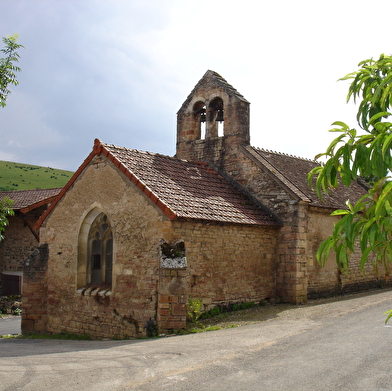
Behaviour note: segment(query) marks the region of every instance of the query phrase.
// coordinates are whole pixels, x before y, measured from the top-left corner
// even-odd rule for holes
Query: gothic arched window
[[[104,213],[100,213],[95,219],[92,224],[89,231],[88,240],[87,269],[86,279],[88,283],[96,285],[103,285],[110,286],[112,283],[113,248],[113,238],[111,228],[107,217]]]

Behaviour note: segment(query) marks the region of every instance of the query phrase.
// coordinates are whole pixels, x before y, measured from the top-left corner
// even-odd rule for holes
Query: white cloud
[[[284,0],[277,2],[244,0],[240,3],[220,0],[195,2],[179,0],[117,0],[109,1],[97,0],[75,1],[14,0],[2,4],[0,35],[19,33],[20,41],[25,47],[21,52],[19,86],[14,88],[7,107],[0,111],[0,148],[10,156],[32,164],[49,161],[60,168],[75,170],[90,151],[95,137],[109,143],[174,155],[177,110],[207,69],[217,71],[251,102],[251,139],[253,145],[308,157],[324,150],[332,136],[327,131],[334,120],[344,120],[355,126],[355,112],[345,104],[347,84],[335,80],[356,68],[358,61],[390,50],[389,27],[387,23],[377,23],[377,37],[368,33],[369,12],[368,3],[362,0],[331,1],[322,3],[309,0]],[[387,16],[392,10],[390,0],[374,0],[371,7]]]
[[[2,141],[10,147],[14,147],[23,150],[33,149],[37,147],[49,147],[60,144],[65,141],[66,137],[50,126],[46,118],[46,110],[40,106],[38,102],[33,100],[31,97],[17,91],[12,93],[12,100],[10,100],[1,116],[2,130]]]

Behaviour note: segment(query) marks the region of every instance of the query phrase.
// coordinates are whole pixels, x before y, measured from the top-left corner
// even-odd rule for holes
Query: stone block
[[[159,325],[159,330],[163,331],[168,330],[180,330],[186,328],[186,322],[185,322],[182,320],[174,320],[173,318],[173,320],[162,322]]]
[[[178,297],[176,296],[161,294],[159,297],[159,302],[162,303],[177,303],[178,301]]]
[[[169,316],[171,313],[170,308],[159,308],[158,313],[161,316]]]
[[[186,314],[186,305],[184,304],[173,304],[172,309],[172,314],[175,315],[182,315]]]

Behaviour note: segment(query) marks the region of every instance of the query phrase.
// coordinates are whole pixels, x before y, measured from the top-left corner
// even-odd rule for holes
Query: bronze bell
[[[206,111],[203,107],[203,109],[201,109],[200,114],[200,122],[204,123],[205,121],[206,123]]]
[[[224,120],[223,113],[223,109],[218,109],[217,112],[217,116],[215,120],[216,121],[223,122]]]

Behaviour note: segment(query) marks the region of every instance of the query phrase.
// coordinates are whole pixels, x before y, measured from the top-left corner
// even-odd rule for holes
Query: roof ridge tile
[[[318,161],[314,159],[307,158],[299,156],[286,153],[282,152],[275,151],[264,148],[256,147],[251,147],[259,151],[261,151],[269,153],[273,153],[279,155],[290,157],[298,159],[315,163],[318,163]]]

